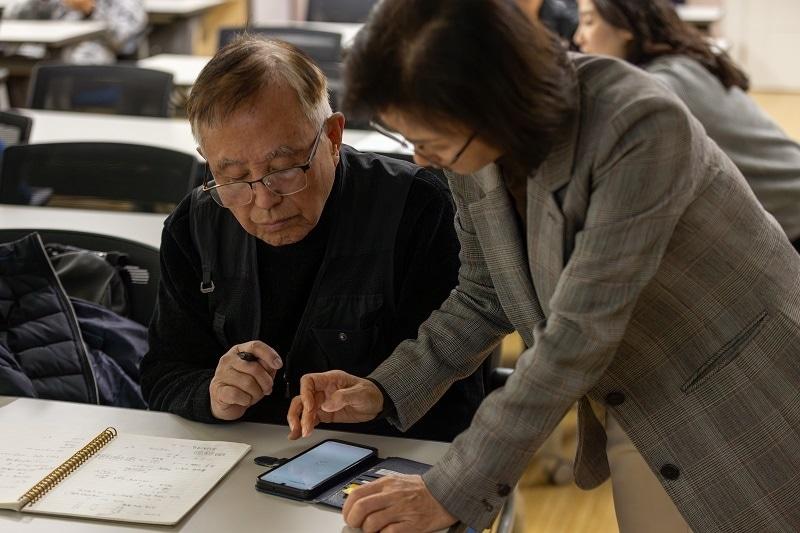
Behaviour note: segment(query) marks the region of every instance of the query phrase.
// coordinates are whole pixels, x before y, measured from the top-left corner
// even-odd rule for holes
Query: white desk
[[[86,113],[36,110],[19,110],[34,120],[29,143],[97,141],[130,143],[161,147],[196,155],[200,161],[188,121],[184,119],[106,115]]]
[[[143,3],[146,11],[152,22],[156,22],[178,18],[187,18],[196,16],[212,8],[225,4],[227,0],[144,0]]]
[[[184,119],[176,119],[106,115],[82,113],[33,110],[21,110],[33,119],[30,143],[89,141],[122,142],[162,147],[193,154],[202,161],[196,150],[196,146],[188,121]],[[361,151],[401,154],[408,154],[399,144],[374,131],[345,129],[344,136],[345,143]]]
[[[684,21],[702,27],[706,27],[713,23],[720,21],[723,16],[723,9],[717,6],[689,5],[678,5],[676,9],[680,18]]]
[[[173,76],[173,82],[175,86],[183,88],[191,88],[202,70],[210,60],[211,56],[188,55],[182,54],[158,54],[138,61],[137,65],[141,67],[159,70],[171,73]]]
[[[18,44],[27,43],[42,44],[52,48],[57,48],[99,36],[106,32],[106,23],[97,21],[72,21],[28,20],[3,20],[0,24],[0,44]]]
[[[163,224],[167,214],[134,213],[63,208],[6,205],[0,204],[0,229],[52,229],[80,231],[120,237],[150,245],[159,249]]]
[[[322,431],[315,431],[311,438],[293,442],[286,440],[286,427],[249,423],[207,425],[189,421],[170,414],[49,401],[0,397],[0,427],[8,427],[13,423],[25,424],[31,421],[61,427],[66,426],[93,434],[108,426],[115,426],[119,432],[192,439],[236,441],[250,444],[253,448],[221,482],[180,522],[172,528],[32,515],[6,510],[0,511],[0,530],[9,532],[76,533],[92,532],[181,531],[194,533],[219,532],[247,533],[254,532],[336,532],[353,530],[346,528],[339,512],[319,506],[296,502],[260,493],[254,489],[255,479],[265,469],[253,463],[252,458],[259,455],[289,457],[326,438],[340,438],[376,447],[382,456],[400,456],[431,464],[442,456],[447,447],[445,443]]]

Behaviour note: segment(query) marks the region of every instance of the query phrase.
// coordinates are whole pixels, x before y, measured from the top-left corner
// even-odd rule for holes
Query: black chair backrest
[[[173,77],[171,73],[125,65],[63,65],[43,64],[34,68],[29,89],[28,108],[64,111],[78,111],[127,115],[168,117],[170,98],[173,85]]]
[[[340,33],[292,27],[270,26],[270,27],[230,28],[221,28],[219,34],[219,48],[224,47],[240,35],[244,33],[263,36],[287,42],[297,47],[305,52],[320,66],[327,76],[338,75],[340,65],[342,57],[342,38]]]
[[[12,146],[18,144],[24,144],[28,141],[32,125],[32,119],[26,116],[10,112],[0,112],[0,141],[4,147]]]
[[[379,0],[308,0],[307,20],[312,21],[324,21],[328,22],[353,23],[364,22],[372,8]]]
[[[197,161],[193,155],[157,147],[117,143],[77,142],[19,145],[5,149],[0,176],[0,203],[20,205],[44,205],[81,208],[169,213],[195,184]]]
[[[128,255],[128,264],[125,268],[130,275],[130,285],[129,300],[130,318],[147,326],[154,310],[160,277],[159,249],[149,245],[117,237],[76,231],[44,229],[0,229],[0,242],[8,242],[19,239],[35,231],[40,234],[44,243],[56,243],[74,246],[89,250],[104,252],[117,251]]]

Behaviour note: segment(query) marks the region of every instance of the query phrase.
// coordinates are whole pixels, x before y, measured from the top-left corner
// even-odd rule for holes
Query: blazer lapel
[[[565,245],[567,238],[567,221],[556,199],[559,190],[565,187],[571,181],[579,126],[579,110],[570,119],[569,129],[563,139],[555,145],[532,178],[528,179],[527,198],[527,227],[526,231],[528,258],[531,275],[545,316],[549,316],[550,310],[549,303],[554,293],[560,276],[565,264]]]
[[[468,206],[490,275],[500,302],[507,316],[529,347],[533,345],[533,329],[536,323],[545,319],[533,285],[524,252],[523,242],[509,195],[503,183],[496,165],[489,165],[474,175],[485,193],[484,197]]]
[[[536,289],[543,312],[548,317],[550,313],[549,302],[553,296],[560,274],[564,267],[563,254],[564,228],[564,218],[555,201],[553,195],[534,180],[529,180],[527,196],[527,225],[528,263],[532,279]]]

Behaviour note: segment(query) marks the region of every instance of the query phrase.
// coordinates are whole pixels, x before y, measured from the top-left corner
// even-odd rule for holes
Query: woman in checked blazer
[[[345,521],[368,531],[432,531],[459,521],[475,528],[488,527],[535,451],[574,402],[579,404],[579,441],[574,477],[581,488],[594,488],[611,475],[621,531],[771,532],[800,530],[800,258],[775,220],[764,211],[740,173],[671,91],[638,69],[615,59],[567,54],[547,31],[528,22],[507,0],[383,0],[350,50],[347,62],[348,103],[372,116],[380,130],[413,143],[418,163],[446,167],[457,210],[455,222],[461,243],[460,283],[443,305],[366,380],[337,372],[307,375],[289,413],[292,438],[308,434],[318,421],[357,421],[385,415],[401,429],[413,423],[458,379],[473,372],[504,335],[516,329],[528,345],[506,385],[485,398],[470,426],[425,476],[381,479],[351,493],[344,510]]]

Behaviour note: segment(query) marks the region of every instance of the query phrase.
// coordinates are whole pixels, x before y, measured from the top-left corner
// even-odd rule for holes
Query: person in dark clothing
[[[550,30],[557,34],[567,43],[571,42],[578,26],[578,12],[576,3],[572,0],[517,0],[517,3],[527,17],[533,20],[537,20]]]
[[[162,277],[157,307],[149,330],[150,349],[141,366],[142,388],[151,408],[206,422],[237,419],[284,424],[291,397],[298,393],[300,378],[307,373],[338,369],[366,377],[406,338],[416,338],[418,326],[443,302],[458,281],[459,247],[453,224],[454,206],[445,184],[431,172],[407,162],[357,151],[342,144],[343,114],[330,111],[324,75],[302,52],[288,44],[245,36],[221,50],[204,69],[193,88],[186,111],[209,171],[204,185],[186,198],[166,221],[161,244]],[[467,427],[484,394],[482,375],[478,372],[455,384],[429,415],[405,434],[418,438],[450,440]],[[346,430],[402,436],[384,420],[346,426]]]

